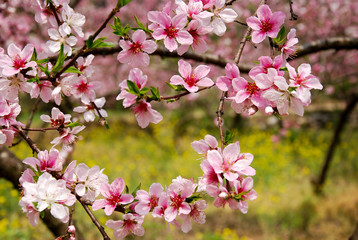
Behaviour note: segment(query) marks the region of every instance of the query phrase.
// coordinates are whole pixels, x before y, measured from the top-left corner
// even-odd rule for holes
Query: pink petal
[[[106,205],[107,207],[108,202],[104,199],[97,199],[99,200],[95,200],[92,206],[92,210],[94,211],[104,208]]]
[[[143,43],[146,39],[146,35],[144,31],[142,30],[138,30],[134,32],[132,36],[132,41],[135,43]]]
[[[178,45],[174,38],[172,38],[166,37],[164,40],[164,44],[167,49],[171,52],[172,52],[178,48]]]
[[[252,42],[257,44],[262,42],[266,37],[266,32],[260,31],[253,31],[252,34]]]
[[[272,15],[272,12],[268,5],[264,4],[265,5],[260,6],[257,11],[257,14],[258,18],[262,21],[268,19],[270,19]]]
[[[178,68],[180,75],[184,78],[186,78],[190,76],[192,71],[192,69],[191,65],[187,62],[181,59],[178,62]]]
[[[151,40],[147,40],[149,41],[145,41],[142,45],[142,49],[143,51],[148,53],[149,54],[153,53],[157,48],[157,44],[153,41]]]
[[[259,19],[257,17],[251,16],[252,17],[248,17],[246,20],[246,24],[247,22],[248,26],[254,30],[258,30],[257,31],[261,29],[261,23]]]
[[[191,45],[193,42],[193,38],[191,34],[189,32],[185,31],[181,30],[183,31],[179,31],[176,35],[176,38],[179,43],[185,45]]]
[[[223,163],[223,159],[219,152],[215,150],[209,150],[207,153],[207,159],[210,164],[213,168],[215,172],[216,173],[218,174],[223,172],[223,171],[221,167]]]
[[[198,66],[194,69],[193,73],[197,79],[200,79],[206,76],[210,71],[210,67],[205,65],[200,65]]]

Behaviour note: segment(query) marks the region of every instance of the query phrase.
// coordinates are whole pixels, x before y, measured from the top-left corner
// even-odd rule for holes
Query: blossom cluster
[[[258,7],[257,14],[246,19],[247,24],[252,30],[251,41],[257,45],[269,37],[273,50],[279,51],[279,56],[262,56],[258,59],[260,64],[252,68],[247,78],[241,77],[237,64],[229,63],[225,66],[226,74],[213,81],[209,74],[213,74],[209,65],[200,65],[193,67],[191,63],[182,59],[178,61],[178,74],[171,76],[167,84],[180,94],[165,98],[159,94],[159,89],[148,85],[148,78],[139,67],[147,67],[150,63],[149,54],[153,54],[162,42],[169,52],[177,51],[179,57],[191,49],[200,55],[208,50],[207,41],[210,33],[222,36],[226,31],[226,23],[234,22],[239,15],[222,0],[176,0],[174,4],[169,1],[161,11],[151,11],[147,13],[148,24],[144,25],[136,18],[139,28],[123,27],[117,19],[112,27],[119,36],[120,49],[117,60],[130,66],[128,78],[119,84],[120,92],[116,99],[123,100],[123,106],[132,110],[140,127],[145,128],[151,123],[159,123],[164,117],[151,106],[152,101],[175,101],[182,96],[204,90],[216,86],[223,94],[237,113],[251,115],[262,109],[267,114],[287,115],[290,109],[298,115],[303,115],[303,107],[311,104],[311,89],[322,89],[321,83],[311,72],[311,65],[304,63],[296,69],[285,60],[295,53],[296,29],[291,29],[285,42],[278,34],[285,19],[284,12],[272,12],[268,5]],[[227,144],[223,142],[220,149],[217,139],[207,134],[204,139],[192,142],[192,147],[204,157],[200,165],[204,173],[197,184],[192,180],[178,177],[167,187],[153,182],[148,192],[140,189],[130,193],[122,178],[117,178],[111,183],[99,166],[89,167],[83,163],[72,162],[65,166],[65,156],[72,150],[80,132],[86,127],[69,114],[65,114],[58,107],[53,107],[50,115],[41,115],[40,119],[52,126],[40,130],[56,130],[59,135],[51,141],[52,147],[48,152],[32,148],[37,155],[27,158],[22,162],[32,167],[24,172],[20,179],[22,197],[19,204],[27,215],[32,225],[37,225],[39,217],[48,208],[51,214],[63,222],[68,222],[70,217],[69,210],[77,200],[89,203],[94,211],[102,209],[109,216],[118,211],[123,213],[123,220],[108,220],[106,226],[114,230],[115,237],[119,240],[132,233],[141,237],[144,233],[143,222],[146,215],[150,213],[155,217],[177,226],[185,233],[192,229],[192,220],[200,224],[206,223],[204,210],[207,206],[204,196],[208,195],[214,198],[214,206],[223,207],[227,205],[232,209],[239,209],[243,214],[248,212],[248,202],[258,198],[253,186],[253,177],[257,172],[250,166],[254,155],[241,152],[239,142]],[[92,80],[94,71],[92,64],[95,55],[80,56],[94,48],[112,45],[92,34],[85,42],[82,49],[75,49],[77,42],[85,37],[82,28],[86,20],[84,16],[70,7],[69,0],[36,1],[35,20],[40,24],[49,24],[48,39],[43,50],[37,52],[33,44],[28,44],[22,49],[11,42],[6,51],[0,47],[0,145],[11,145],[16,133],[26,129],[24,124],[16,119],[20,113],[19,93],[25,92],[32,98],[40,98],[45,104],[51,101],[60,106],[64,98],[74,97],[78,104],[72,111],[82,113],[85,122],[94,121],[97,115],[102,124],[107,113],[103,108],[106,101],[105,97],[97,98],[100,82]],[[56,55],[56,61],[50,61],[50,55]],[[73,239],[75,230],[71,228],[69,232]],[[62,145],[62,151],[57,150],[58,145]],[[131,35],[127,33],[130,29],[134,31]]]

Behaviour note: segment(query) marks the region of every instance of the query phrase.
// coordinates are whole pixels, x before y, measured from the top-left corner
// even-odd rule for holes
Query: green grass
[[[347,239],[356,224],[358,213],[358,191],[357,187],[358,173],[358,163],[355,159],[358,155],[358,131],[354,130],[345,132],[342,143],[335,155],[324,191],[324,197],[317,197],[312,194],[311,180],[318,175],[332,135],[332,130],[292,130],[279,142],[275,143],[270,139],[277,129],[263,131],[255,128],[234,133],[240,143],[242,152],[251,152],[255,157],[252,166],[258,171],[254,178],[258,199],[249,203],[249,212],[245,215],[227,208],[217,209],[211,206],[207,210],[207,223],[203,225],[193,224],[193,230],[188,234],[181,233],[175,226],[170,226],[171,232],[164,221],[147,217],[144,223],[146,233],[142,239],[238,239],[242,240],[253,239]],[[134,121],[133,116],[110,120],[110,129],[93,126],[83,132],[82,139],[76,146],[72,157],[79,162],[84,162],[90,166],[100,165],[111,181],[118,177],[122,177],[130,189],[134,189],[140,182],[146,191],[154,181],[168,186],[173,178],[180,176],[196,179],[202,175],[200,166],[201,157],[190,146],[191,141],[202,139],[208,132],[204,130],[197,131],[195,126],[185,134],[178,136],[178,129],[179,115],[156,125],[151,125],[147,130],[139,130]],[[43,225],[40,230],[32,228],[18,205],[19,196],[10,184],[1,179],[0,196],[0,239],[43,239],[52,238]],[[78,212],[75,219],[81,232],[86,233],[86,239],[99,239],[100,236],[80,206],[75,205]],[[20,145],[13,149],[21,159],[31,156],[31,150],[22,142]],[[95,214],[103,224],[108,218],[98,210]],[[43,148],[48,145],[44,139],[39,145]],[[120,218],[120,214],[115,214],[114,218]],[[217,134],[209,129],[210,134]]]

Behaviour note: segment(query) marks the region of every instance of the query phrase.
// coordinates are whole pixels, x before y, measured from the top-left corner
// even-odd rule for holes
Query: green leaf
[[[42,220],[45,216],[45,211],[41,211],[43,212],[40,212],[40,216]]]
[[[92,49],[96,48],[107,47],[114,47],[115,45],[115,44],[108,42],[106,42],[102,41],[106,39],[106,37],[101,37],[103,38],[99,38],[95,40],[91,46]]]
[[[125,193],[128,194],[129,194],[129,188],[126,184],[125,189]]]
[[[294,91],[299,87],[289,87],[288,90],[290,92]]]
[[[28,82],[32,83],[30,82],[35,82],[39,84],[41,83],[38,76],[37,74],[36,77],[32,78],[26,81]]]
[[[135,15],[134,17],[136,22],[140,29],[146,30],[144,29],[146,29],[145,25],[141,22],[139,20]]]
[[[155,88],[152,86],[151,85],[151,89],[150,89],[153,96],[151,96],[151,99],[156,100],[156,101],[160,99],[159,88]]]
[[[60,53],[56,62],[52,70],[52,73],[56,74],[62,67],[64,63],[66,56],[67,58],[67,53],[65,56],[64,51],[64,46],[62,43],[61,46]]]
[[[127,23],[127,25],[123,27],[121,22],[119,18],[117,17],[115,17],[114,20],[114,25],[110,25],[110,27],[114,30],[114,34],[119,36],[122,37],[126,36],[128,31],[131,29]]]
[[[82,74],[82,72],[75,67],[73,66],[69,67],[65,72],[66,73],[73,73]]]
[[[118,0],[117,4],[117,8],[120,8],[126,5],[130,2],[132,1],[130,0]]]
[[[133,195],[131,196],[136,196],[137,191],[140,190],[141,186],[141,183],[139,183],[139,184],[134,190],[131,194]]]
[[[186,90],[183,85],[175,85],[171,84],[168,82],[165,83],[168,85],[168,86],[176,91],[181,91]]]
[[[225,143],[225,144],[229,144],[233,143],[234,135],[228,130],[226,130],[226,134],[224,139]]]
[[[133,94],[140,96],[138,95],[140,95],[140,91],[136,83],[133,82],[129,80],[127,80],[127,85],[130,91],[134,93]]]
[[[50,75],[48,67],[48,64],[46,64],[46,67],[41,66],[43,65],[38,65],[38,66],[42,72],[43,72],[47,75],[45,76],[49,76]]]
[[[190,203],[197,201],[197,200],[202,198],[203,197],[196,195],[194,195],[190,197],[185,199],[185,202]]]
[[[284,41],[285,37],[285,33],[286,31],[284,25],[280,30],[277,36],[274,40],[274,41],[276,44],[280,44]]]
[[[140,90],[140,94],[143,95],[149,91],[150,89],[146,87],[145,87]]]
[[[90,36],[86,42],[86,45],[88,49],[91,49],[91,47],[93,44],[93,36]]]
[[[272,114],[280,120],[282,120],[282,118],[280,114],[276,111]]]
[[[258,61],[253,61],[253,63],[260,64],[260,62]]]
[[[286,67],[281,67],[280,70],[283,71],[288,72],[288,68]]]
[[[31,61],[36,61],[37,59],[37,53],[35,48],[32,55],[32,56],[30,60]]]
[[[46,59],[37,60],[37,62],[36,60],[37,64],[41,64],[49,62],[49,58],[44,58]]]
[[[80,124],[80,123],[76,121],[77,122],[67,124],[65,127],[69,127],[72,128],[78,126],[82,126],[82,124]]]

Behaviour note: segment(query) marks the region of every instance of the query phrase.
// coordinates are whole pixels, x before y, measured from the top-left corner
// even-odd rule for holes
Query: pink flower
[[[253,80],[258,74],[263,73],[268,73],[268,69],[271,68],[273,68],[277,70],[279,76],[283,76],[284,75],[284,71],[280,71],[280,67],[282,67],[284,61],[282,57],[283,56],[276,56],[273,61],[272,58],[268,56],[261,56],[263,57],[259,57],[260,66],[257,66],[251,69],[249,73],[249,75]]]
[[[147,214],[156,207],[158,206],[158,202],[161,195],[163,191],[163,187],[158,183],[153,183],[150,188],[148,194],[146,191],[142,190],[138,190],[136,194],[136,199],[138,199],[138,203],[135,207],[135,211],[139,214],[141,215],[145,215]]]
[[[210,164],[213,168],[216,174],[222,174],[228,181],[232,181],[236,180],[239,176],[245,172],[249,173],[254,175],[255,173],[254,169],[249,166],[253,159],[253,155],[249,153],[244,154],[240,154],[240,149],[239,142],[235,142],[225,147],[222,154],[216,150],[212,150],[208,151],[207,155],[207,159]]]
[[[77,126],[70,129],[71,128],[66,128],[61,132],[61,136],[55,138],[55,139],[51,141],[51,144],[53,144],[53,147],[61,143],[63,144],[63,149],[65,149],[67,151],[71,150],[72,146],[72,145],[76,140],[78,137],[75,135],[77,134],[85,128],[85,126]]]
[[[149,55],[155,51],[157,47],[156,43],[152,40],[146,40],[146,33],[142,30],[138,30],[133,33],[131,41],[120,40],[119,45],[123,50],[117,55],[117,60],[122,63],[128,63],[131,67],[142,66],[148,66],[150,60]]]
[[[130,194],[122,194],[123,189],[124,191],[125,185],[124,180],[121,178],[116,178],[110,185],[106,183],[102,184],[100,190],[101,194],[106,198],[97,200],[93,203],[92,208],[94,211],[98,210],[102,208],[106,208],[104,209],[106,215],[111,215],[114,211],[116,207],[116,206],[121,204],[124,205],[130,203],[134,200],[133,196]]]
[[[6,76],[12,76],[18,73],[23,69],[30,68],[37,66],[37,63],[34,61],[30,61],[31,58],[34,50],[34,46],[30,44],[26,45],[22,51],[13,43],[8,46],[8,50],[7,51],[8,55],[3,54],[0,58],[0,64],[2,64],[2,74]]]
[[[167,192],[167,193],[169,197],[169,205],[165,211],[164,212],[164,217],[167,222],[171,222],[176,218],[177,214],[189,214],[191,210],[190,205],[184,200],[189,197],[193,194],[195,188],[193,183],[189,180],[185,179],[183,183],[182,184],[178,182],[174,182],[168,187]]]
[[[253,180],[251,177],[247,177],[241,181],[235,181],[233,184],[233,190],[236,192],[232,195],[234,195],[236,202],[232,203],[230,207],[233,209],[240,209],[240,211],[244,214],[246,214],[248,210],[248,205],[247,200],[252,201],[256,199],[257,198],[257,194],[255,190],[251,188],[253,188]]]
[[[146,100],[141,100],[135,105],[131,108],[134,113],[137,120],[138,124],[141,128],[144,128],[148,126],[150,122],[154,123],[155,124],[159,123],[163,118],[163,117],[160,113],[153,109],[152,110],[151,104],[145,101]]]
[[[257,13],[257,17],[253,16],[249,17],[246,21],[249,27],[253,28],[252,37],[252,42],[256,43],[260,43],[261,42],[265,39],[266,35],[272,38],[276,38],[281,26],[284,22],[285,18],[285,14],[284,13],[280,11],[273,13],[272,14],[271,10],[268,5],[262,5],[258,8]]]
[[[225,76],[221,76],[217,78],[216,85],[221,91],[229,91],[229,96],[234,94],[231,93],[234,91],[232,85],[232,80],[240,76],[240,72],[238,67],[233,63],[227,63],[225,67],[225,71],[226,75]]]
[[[35,170],[39,168],[41,172],[48,171],[61,171],[62,169],[63,160],[60,156],[59,151],[56,149],[52,148],[49,152],[47,150],[43,151],[40,151],[37,156],[37,158],[31,157],[27,158],[22,162],[29,165]]]
[[[95,81],[90,83],[88,81],[86,77],[82,76],[80,76],[78,80],[73,84],[72,89],[72,93],[75,97],[83,99],[87,99],[91,101],[93,101],[96,97],[95,89],[97,89],[100,87],[100,83]]]
[[[297,48],[293,45],[296,45],[298,42],[298,38],[296,38],[296,29],[292,28],[294,29],[291,29],[287,36],[287,40],[284,44],[281,49],[282,55],[285,55],[283,56],[287,57],[291,56],[295,54],[295,49]]]
[[[62,113],[58,108],[54,107],[53,107],[51,111],[51,117],[48,115],[41,115],[40,117],[42,121],[50,123],[52,127],[58,127],[62,125],[66,125],[71,122],[71,115]]]
[[[200,224],[204,224],[206,220],[205,212],[203,210],[207,208],[207,204],[205,200],[198,200],[191,205],[191,210],[189,214],[185,215],[180,215],[180,216],[183,220],[183,222],[181,226],[181,228],[184,233],[188,233],[192,228],[192,226],[191,219]]]
[[[226,32],[226,28],[225,23],[230,23],[234,21],[237,17],[238,16],[236,12],[233,9],[225,7],[225,0],[217,0],[215,1],[214,10],[213,9],[214,13],[213,19],[211,25],[213,29],[213,31],[216,35],[221,36]]]
[[[12,142],[14,138],[15,131],[6,129],[0,129],[0,145],[7,144],[9,146],[13,145],[12,144]]]
[[[98,112],[98,110],[102,117],[106,117],[108,116],[106,111],[103,109],[102,108],[104,105],[106,101],[104,97],[96,99],[92,102],[87,99],[86,98],[81,100],[85,105],[86,106],[81,106],[75,107],[73,111],[75,112],[82,113],[84,112],[84,118],[86,122],[93,122],[95,118],[95,115],[99,116]]]
[[[189,45],[193,43],[193,38],[187,30],[183,30],[187,22],[187,18],[186,14],[176,15],[172,20],[169,15],[163,12],[152,11],[148,13],[148,19],[153,22],[157,24],[156,27],[152,27],[153,33],[153,38],[157,40],[164,40],[164,44],[167,49],[171,52],[178,48],[177,42],[185,45]]]
[[[10,105],[6,108],[5,111],[2,111],[2,115],[0,110],[0,126],[5,126],[6,128],[10,128],[10,126],[14,125],[23,126],[23,124],[22,123],[17,121],[16,118],[20,113],[21,111],[21,107],[18,103],[14,103]]]
[[[210,135],[206,135],[203,140],[202,138],[201,140],[192,142],[191,145],[194,149],[194,150],[200,154],[205,154],[208,152],[206,151],[217,149],[218,145],[216,138]]]
[[[193,93],[198,91],[200,86],[205,87],[209,87],[213,85],[215,83],[209,78],[205,76],[210,72],[210,68],[208,66],[204,65],[200,65],[194,69],[193,73],[192,70],[192,66],[187,62],[181,59],[178,63],[179,68],[179,72],[181,76],[177,75],[172,76],[170,80],[170,83],[174,85],[183,85],[188,91]]]
[[[64,54],[66,54],[69,56],[73,55],[72,54],[72,48],[77,42],[77,38],[74,36],[70,35],[71,33],[71,29],[69,28],[67,23],[63,23],[58,29],[54,28],[52,28],[48,29],[48,33],[50,37],[52,40],[47,41],[46,44],[51,53],[57,53],[61,48],[61,44],[64,44]]]
[[[48,103],[52,98],[52,83],[49,81],[41,81],[41,83],[36,83],[32,85],[32,88],[30,94],[31,98],[37,98],[39,95],[43,102]]]
[[[63,205],[71,206],[76,202],[76,198],[66,187],[66,182],[63,180],[57,180],[48,173],[44,172],[38,179],[37,183],[25,182],[23,183],[24,193],[23,201],[28,204],[35,203],[36,208],[35,209],[39,212],[41,212],[47,208],[50,208],[50,212],[54,217],[59,219],[63,222],[67,222],[69,219],[69,209]]]
[[[106,222],[106,226],[112,229],[114,229],[114,235],[116,239],[122,239],[128,235],[128,234],[132,233],[138,236],[143,236],[144,234],[144,229],[142,226],[144,218],[144,216],[137,215],[135,214],[128,213],[123,215],[123,221],[119,220],[117,221],[109,220]]]
[[[296,87],[296,91],[300,100],[305,104],[309,104],[311,100],[311,95],[310,90],[313,89],[318,89],[322,91],[323,87],[318,78],[311,74],[311,67],[310,65],[305,63],[300,65],[296,74],[296,71],[291,65],[287,63],[286,65],[288,69],[290,78],[290,86],[292,87]]]
[[[84,76],[89,77],[93,74],[94,70],[91,64],[94,58],[94,56],[93,54],[89,54],[85,60],[83,57],[79,57],[76,61],[78,65],[78,70],[82,72],[83,72]]]
[[[104,169],[100,170],[99,166],[95,166],[91,168],[89,168],[86,164],[82,163],[79,163],[75,170],[75,173],[77,177],[77,183],[75,189],[75,190],[77,194],[85,199],[90,201],[94,201],[96,197],[100,194],[100,189],[103,183],[108,183],[108,177],[104,174],[102,173]]]
[[[207,48],[207,44],[202,36],[207,34],[211,32],[212,28],[211,27],[202,25],[198,20],[191,20],[187,27],[188,32],[190,33],[193,38],[193,43],[190,45],[182,45],[179,47],[177,51],[179,55],[181,55],[188,51],[189,47],[190,46],[192,47],[193,51],[197,52],[198,53],[202,53],[206,52]]]
[[[264,90],[273,87],[278,88],[282,90],[286,90],[288,87],[288,85],[286,79],[278,74],[277,70],[273,68],[269,68],[267,71],[267,74],[263,73],[261,73],[255,76],[254,79],[256,84],[259,88]]]
[[[119,95],[117,96],[116,100],[119,100],[124,99],[123,104],[124,107],[126,108],[136,103],[137,96],[127,91],[129,89],[127,85],[127,80],[123,80],[119,85],[121,87],[121,91]],[[139,89],[140,90],[145,86],[148,80],[147,75],[143,75],[143,72],[138,68],[132,68],[129,73],[128,80],[129,80],[135,83]]]

